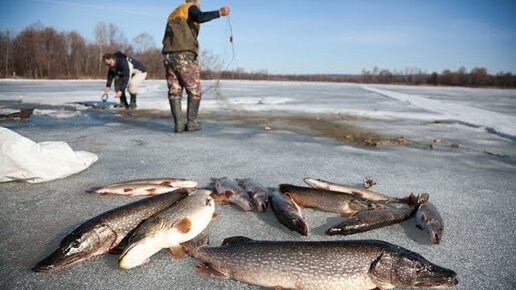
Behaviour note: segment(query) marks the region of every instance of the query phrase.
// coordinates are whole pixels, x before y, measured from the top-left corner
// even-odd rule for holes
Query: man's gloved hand
[[[225,7],[221,7],[219,10],[220,17],[221,16],[225,16],[229,14],[230,13],[230,9],[229,6],[223,6]]]
[[[120,98],[122,95],[122,91],[117,91],[115,95],[116,98]]]

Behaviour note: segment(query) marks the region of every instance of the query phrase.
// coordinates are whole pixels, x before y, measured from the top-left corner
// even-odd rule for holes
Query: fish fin
[[[229,237],[224,239],[221,245],[221,246],[230,245],[247,242],[251,241],[253,240],[249,238],[244,236],[232,236],[234,237]]]
[[[172,256],[177,259],[183,259],[186,255],[186,253],[182,247],[183,246],[177,245],[169,247],[169,250]]]
[[[102,196],[107,195],[111,194],[109,193],[111,192],[104,191],[102,192],[98,192],[98,194]]]
[[[196,240],[191,240],[181,244],[181,245],[186,252],[190,252],[189,251],[200,247],[209,244],[209,239],[208,235],[204,235],[204,236],[194,239]]]
[[[287,192],[283,193],[283,196],[287,198],[287,199],[294,200],[291,194]]]
[[[145,190],[147,191],[149,195],[155,195],[157,190],[157,188],[150,188]]]
[[[172,187],[171,183],[172,185],[172,182],[168,180],[166,181],[164,181],[160,183],[158,184],[164,186],[168,186]]]
[[[361,193],[356,191],[351,191],[351,194],[355,196],[362,197],[363,199],[364,195],[364,194]]]
[[[424,230],[422,226],[416,224],[416,227],[421,230]]]
[[[131,188],[124,188],[123,190],[124,194],[126,192],[130,192],[134,190]]]
[[[226,198],[224,194],[215,194],[214,197],[213,197],[216,202],[221,202],[225,200]]]
[[[218,213],[214,212],[212,216],[212,220],[216,219],[219,215]]]
[[[172,227],[176,228],[178,231],[184,234],[190,232],[190,231],[192,227],[192,221],[189,219],[185,217],[174,223]]]
[[[339,214],[341,215],[339,216],[346,218],[348,218],[353,216],[358,213],[354,212],[351,213],[347,212],[343,212]]]
[[[223,273],[213,268],[210,265],[202,263],[196,266],[196,270],[200,273],[217,279],[229,279],[230,277]]]

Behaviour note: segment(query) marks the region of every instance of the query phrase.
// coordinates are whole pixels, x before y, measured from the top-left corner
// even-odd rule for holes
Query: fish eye
[[[79,248],[80,244],[80,242],[78,241],[74,241],[71,247],[74,248]]]

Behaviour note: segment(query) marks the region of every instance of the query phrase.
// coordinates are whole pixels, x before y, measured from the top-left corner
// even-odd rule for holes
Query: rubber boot
[[[199,107],[200,103],[200,99],[198,99],[188,98],[187,117],[187,122],[186,127],[187,131],[196,131],[201,129],[201,123],[197,121]]]
[[[185,131],[185,122],[182,115],[181,100],[182,99],[169,99],[169,103],[171,108],[171,112],[174,120],[175,126],[175,132],[178,133]]]
[[[137,105],[136,104],[136,96],[138,95],[134,94],[130,94],[130,102],[129,109],[136,109]]]
[[[115,108],[123,108],[128,109],[129,107],[129,103],[128,105],[127,100],[125,94],[123,94],[120,98],[120,103],[116,105],[115,104]]]

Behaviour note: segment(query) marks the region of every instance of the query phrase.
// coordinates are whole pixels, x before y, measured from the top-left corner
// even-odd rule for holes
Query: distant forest
[[[119,50],[143,62],[148,70],[149,78],[160,79],[165,76],[160,50],[156,45],[155,39],[149,33],[141,33],[129,42],[124,35],[121,29],[115,25],[101,22],[95,26],[95,39],[91,41],[87,40],[77,32],[60,32],[51,27],[46,27],[39,23],[34,24],[17,33],[8,30],[0,31],[0,78],[58,79],[80,79],[105,78],[107,68],[102,64],[101,57],[105,52],[115,52]],[[489,73],[484,67],[478,67],[468,70],[462,67],[455,71],[447,70],[430,73],[418,68],[410,68],[402,72],[392,71],[376,67],[371,70],[363,70],[361,74],[352,75],[332,74],[270,74],[265,70],[254,72],[247,71],[243,68],[237,68],[233,70],[224,69],[224,63],[219,57],[203,49],[200,54],[199,59],[202,68],[201,77],[205,79],[235,79],[258,80],[303,81],[372,83],[393,84],[461,86],[516,88],[516,76],[508,72],[499,72],[494,75]]]

